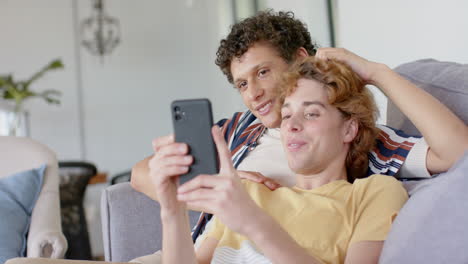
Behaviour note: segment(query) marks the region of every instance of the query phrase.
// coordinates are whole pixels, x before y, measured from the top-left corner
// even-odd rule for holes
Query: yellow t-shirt
[[[261,208],[278,222],[300,246],[304,248],[312,255],[325,263],[343,263],[348,249],[353,243],[361,241],[384,241],[390,229],[392,221],[408,198],[407,194],[401,183],[392,177],[380,175],[374,175],[364,179],[358,179],[352,184],[344,180],[335,181],[311,190],[306,190],[295,187],[291,188],[283,187],[271,192],[265,185],[244,181],[245,187],[252,198]],[[216,238],[219,242],[213,258],[213,262],[231,262],[227,258],[236,261],[263,257],[260,251],[245,237],[230,230],[215,217],[214,225],[206,236]]]

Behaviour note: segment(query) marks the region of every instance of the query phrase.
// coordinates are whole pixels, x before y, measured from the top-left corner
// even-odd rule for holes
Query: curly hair
[[[281,104],[283,103],[285,98],[293,93],[297,86],[297,81],[302,78],[315,80],[323,84],[327,91],[329,103],[338,109],[342,115],[346,120],[353,119],[357,121],[359,129],[356,136],[350,145],[345,162],[348,177],[348,181],[352,182],[357,178],[361,178],[365,176],[368,165],[368,152],[375,146],[378,130],[374,124],[378,115],[378,110],[372,95],[365,85],[361,78],[346,65],[340,62],[332,60],[327,61],[323,60],[319,60],[314,57],[308,57],[297,62],[291,66],[288,72],[283,75],[281,89],[279,93]]]
[[[294,13],[290,12],[279,12],[277,13],[271,10],[261,11],[255,15],[233,25],[228,36],[220,41],[220,45],[217,51],[215,62],[227,77],[229,82],[233,84],[233,77],[230,70],[231,62],[234,58],[240,58],[253,44],[263,41],[269,44],[278,51],[279,55],[288,63],[294,62],[296,51],[303,46],[311,56],[316,54],[316,45],[312,41],[306,25],[302,22],[294,17]]]

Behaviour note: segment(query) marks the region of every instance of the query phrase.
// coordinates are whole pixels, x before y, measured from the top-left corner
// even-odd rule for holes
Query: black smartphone
[[[172,119],[176,142],[182,142],[188,144],[189,148],[189,154],[193,156],[193,162],[189,170],[186,174],[180,176],[179,181],[180,185],[192,179],[200,174],[214,174],[218,172],[218,163],[216,147],[211,134],[211,129],[213,122],[211,104],[208,99],[191,99],[187,100],[177,100],[171,103],[171,107]]]

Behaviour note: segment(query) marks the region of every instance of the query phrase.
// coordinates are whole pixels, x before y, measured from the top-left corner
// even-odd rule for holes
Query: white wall
[[[330,41],[328,20],[328,16],[326,6],[326,0],[291,0],[287,1],[281,0],[261,0],[266,7],[272,8],[276,11],[293,11],[296,17],[303,21],[307,25],[312,38],[318,45],[322,47],[326,47],[330,46]]]
[[[26,79],[55,58],[61,58],[65,65],[65,70],[60,70],[48,73],[45,77],[32,85],[32,89],[36,91],[47,89],[57,89],[63,93],[60,106],[52,106],[39,99],[33,99],[25,104],[30,113],[31,127],[31,137],[45,143],[59,153],[59,159],[72,159],[80,157],[80,148],[76,81],[76,66],[74,52],[74,39],[71,16],[71,1],[55,0],[40,1],[22,0],[1,0],[0,5],[0,74],[13,73],[17,79]]]
[[[385,63],[392,67],[414,60],[424,58],[432,58],[463,63],[468,63],[468,54],[467,50],[468,44],[468,1],[462,0],[414,0],[410,1],[404,0],[381,1],[367,0],[354,0],[352,1],[337,1],[338,23],[338,45],[346,48],[366,58]],[[381,121],[385,123],[386,98],[380,93],[377,98],[381,112]]]

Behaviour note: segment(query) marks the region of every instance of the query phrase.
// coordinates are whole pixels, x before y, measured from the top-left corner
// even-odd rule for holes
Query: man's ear
[[[343,139],[344,143],[348,143],[352,142],[357,135],[359,129],[359,125],[356,119],[352,118],[350,119],[345,121],[344,128],[344,135]]]
[[[309,55],[307,51],[304,47],[300,47],[296,52],[296,57],[299,58],[308,57]]]

